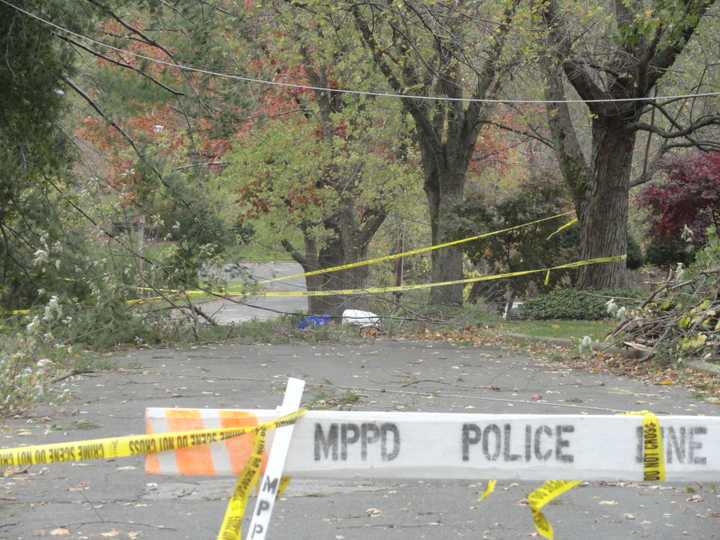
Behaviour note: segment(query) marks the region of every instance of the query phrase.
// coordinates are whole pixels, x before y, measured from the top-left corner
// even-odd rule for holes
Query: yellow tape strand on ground
[[[553,500],[564,493],[572,489],[580,483],[580,481],[566,481],[553,480],[545,482],[542,486],[531,493],[528,497],[528,503],[530,507],[534,524],[537,531],[540,535],[550,540],[554,538],[553,528],[541,510],[545,506]]]
[[[469,242],[487,238],[556,219],[573,214],[575,211],[569,211],[526,223],[478,235],[434,245],[418,248],[403,252],[364,260],[307,272],[303,272],[264,280],[257,282],[260,284],[265,284],[292,279],[300,278],[341,271],[359,267],[368,266],[405,257],[427,253],[432,251],[454,246]],[[559,228],[552,236],[573,225],[577,220],[575,219]]]
[[[468,278],[443,282],[383,287],[376,287],[357,289],[306,291],[299,290],[289,291],[262,291],[252,295],[256,297],[308,297],[346,295],[377,294],[425,289],[435,287],[447,286],[497,280],[543,273],[547,275],[553,271],[577,268],[590,265],[620,262],[626,259],[626,255],[620,255],[582,260],[547,268],[536,269]]]
[[[228,504],[217,540],[241,540],[242,534],[241,526],[248,500],[251,492],[260,478],[262,459],[265,446],[266,433],[264,429],[257,432],[252,454],[247,465],[238,478],[232,495]]]
[[[643,481],[664,481],[666,477],[665,462],[662,437],[659,421],[654,413],[647,411],[625,413],[629,415],[643,415]],[[545,538],[553,540],[554,536],[553,528],[543,513],[542,508],[559,496],[577,486],[581,481],[563,481],[554,480],[546,482],[528,496],[528,503],[530,507],[534,524],[538,533]]]
[[[496,480],[489,480],[485,488],[485,489],[478,499],[478,502],[480,502],[487,498],[488,496],[494,492],[496,485]]]

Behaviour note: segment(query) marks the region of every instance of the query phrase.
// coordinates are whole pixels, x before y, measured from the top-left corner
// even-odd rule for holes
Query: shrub
[[[710,224],[720,225],[720,152],[704,152],[694,151],[668,159],[660,166],[666,177],[663,182],[650,184],[643,188],[638,197],[639,204],[649,210],[650,235],[654,238],[665,240],[687,240],[696,248],[703,246],[707,241],[706,232]]]
[[[646,255],[647,262],[658,266],[673,266],[680,262],[687,266],[694,260],[694,251],[688,243],[680,239],[653,237],[647,248]]]
[[[556,234],[559,227],[572,219],[568,216],[563,219],[549,221],[460,245],[459,249],[463,251],[481,274],[513,272],[548,267],[574,260],[577,256],[577,227],[572,227]],[[452,238],[460,238],[498,230],[548,217],[565,211],[571,205],[564,186],[547,177],[527,179],[519,191],[511,193],[499,201],[491,201],[480,193],[468,196],[465,201],[456,207],[456,213],[448,224]],[[481,297],[489,301],[504,301],[508,292],[515,294],[526,294],[529,288],[544,286],[545,274],[536,274],[499,282],[479,282],[472,289],[470,296],[471,301]],[[550,276],[550,284],[557,283],[569,271],[555,271]]]
[[[634,270],[640,268],[644,265],[645,261],[642,250],[635,238],[629,235],[628,238],[626,254],[627,252],[626,267],[629,269]]]
[[[554,289],[547,294],[530,299],[523,303],[518,314],[518,318],[539,320],[558,319],[587,320],[597,320],[611,318],[607,310],[607,303],[610,298],[635,298],[640,296],[638,291],[630,289],[618,289],[595,291],[591,294],[572,288]],[[617,302],[622,305],[623,300]]]

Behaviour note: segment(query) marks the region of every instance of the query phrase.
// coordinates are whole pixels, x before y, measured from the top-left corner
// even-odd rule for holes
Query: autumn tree
[[[652,99],[692,41],[713,5],[713,0],[612,1],[606,6],[574,1],[547,0],[535,3],[542,19],[546,34],[545,48],[540,55],[546,81],[547,115],[554,148],[561,172],[572,193],[581,225],[580,256],[586,258],[624,255],[627,243],[627,228],[630,187],[648,180],[660,159],[648,159],[636,179],[631,179],[638,134],[644,131],[660,139],[659,156],[675,147],[696,146],[706,149],[713,147],[712,137],[702,134],[720,121],[720,115],[708,105],[684,107],[683,100],[659,101]],[[622,286],[625,280],[625,262],[586,266],[580,270],[578,287],[604,288]],[[573,117],[566,90],[568,85],[580,96],[590,118],[591,141],[585,146],[577,125],[583,120]]]
[[[113,221],[124,221],[127,230],[139,223],[154,236],[172,241],[173,248],[161,262],[166,285],[184,284],[193,286],[197,283],[198,268],[220,252],[230,239],[208,194],[207,181],[223,169],[222,158],[255,105],[255,96],[238,90],[239,82],[176,66],[202,66],[204,71],[227,72],[245,53],[245,42],[232,34],[248,30],[247,21],[221,8],[190,1],[175,2],[173,6],[129,0],[85,0],[101,21],[94,35],[110,46],[104,47],[71,35],[60,35],[84,61],[81,73],[71,82],[80,96],[77,109],[85,114],[76,133],[85,144],[83,155],[97,158],[102,167],[87,176],[101,180],[103,199],[109,201]]]
[[[418,2],[410,0],[403,2],[383,2],[368,4],[351,2],[349,7],[365,47],[371,52],[375,63],[393,92],[409,96],[401,98],[404,109],[413,119],[416,144],[420,150],[425,192],[429,209],[433,244],[452,239],[448,224],[456,206],[463,201],[467,171],[480,130],[493,113],[493,106],[482,99],[497,97],[510,69],[506,45],[519,2],[515,0],[504,2]],[[461,250],[450,248],[432,252],[432,281],[439,282],[462,278],[463,256]],[[462,304],[462,286],[432,288],[431,304]]]
[[[294,84],[305,84],[307,88],[265,89],[250,130],[235,141],[231,167],[224,174],[227,184],[234,186],[238,208],[237,219],[244,223],[273,223],[274,238],[307,272],[366,259],[371,241],[412,178],[408,167],[407,130],[400,107],[366,96],[349,96],[322,89],[352,86],[356,80],[378,80],[374,65],[363,49],[353,46],[354,29],[346,25],[341,12],[316,10],[308,6],[297,8],[278,1],[257,10],[255,20],[268,29],[268,38],[257,43],[259,54],[253,64],[258,73],[279,82],[290,81]],[[368,267],[358,267],[339,272],[307,276],[307,290],[330,290],[360,288],[367,286]],[[309,298],[310,312],[340,314],[346,307],[367,308],[367,297],[335,295]]]

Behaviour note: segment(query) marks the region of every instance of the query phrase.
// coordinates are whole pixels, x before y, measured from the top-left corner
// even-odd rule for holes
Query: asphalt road
[[[278,312],[291,313],[301,311],[307,311],[307,298],[273,298],[251,297],[241,300],[246,304],[223,300],[218,300],[201,303],[201,307],[205,313],[212,316],[218,324],[229,324],[248,321],[253,319],[264,320],[273,318],[278,316]],[[276,262],[274,263],[242,263],[242,265],[256,280],[260,281],[280,276],[292,275],[304,271],[299,264],[292,262]],[[306,290],[304,278],[297,278],[270,283],[263,286],[269,290]]]
[[[717,406],[697,401],[681,389],[571,371],[554,362],[544,363],[508,350],[465,347],[434,343],[371,341],[350,345],[243,346],[239,345],[206,346],[182,350],[148,350],[127,352],[111,359],[119,371],[66,380],[73,397],[61,406],[40,408],[28,419],[13,419],[2,428],[2,447],[142,433],[145,406],[164,406],[272,408],[280,403],[287,375],[308,380],[304,403],[312,407],[324,404],[364,410],[433,411],[602,414],[619,410],[651,409],[659,413],[690,414],[717,414]],[[0,479],[0,539],[14,540],[59,536],[72,539],[89,539],[214,540],[233,484],[232,478],[146,477],[140,457],[116,461],[34,466],[25,472]],[[495,493],[480,504],[475,501],[483,486],[473,482],[415,481],[312,481],[295,479],[275,509],[269,537],[276,540],[319,539],[513,539],[534,537],[534,530],[524,498],[538,484],[500,482]],[[593,483],[564,495],[546,511],[559,539],[720,538],[720,493],[715,484],[671,485]]]

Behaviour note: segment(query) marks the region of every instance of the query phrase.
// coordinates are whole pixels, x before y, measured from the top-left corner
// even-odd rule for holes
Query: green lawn
[[[601,340],[617,325],[617,321],[609,320],[594,321],[572,320],[514,320],[512,321],[499,321],[495,327],[500,333],[513,333],[526,335],[534,337],[571,338],[580,339],[587,335],[596,340]]]

